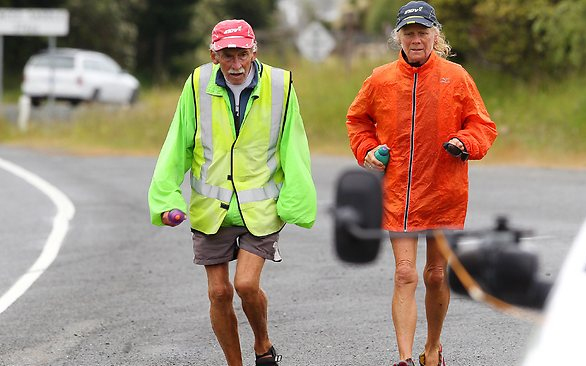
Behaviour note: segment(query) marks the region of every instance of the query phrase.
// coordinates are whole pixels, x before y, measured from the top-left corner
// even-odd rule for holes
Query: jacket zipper
[[[412,93],[412,114],[411,123],[410,146],[410,156],[409,161],[408,180],[405,209],[404,216],[404,225],[403,229],[406,233],[408,229],[408,218],[412,180],[412,174],[414,154],[414,129],[415,125],[416,105],[416,90],[418,77],[418,73],[414,73],[414,79]]]

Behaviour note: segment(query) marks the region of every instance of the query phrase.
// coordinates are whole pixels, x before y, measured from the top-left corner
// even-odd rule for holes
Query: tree
[[[155,0],[143,0],[134,7],[134,21],[138,28],[137,53],[139,68],[143,76],[149,76],[154,82],[164,82],[172,75],[176,74],[181,69],[179,59],[184,55],[192,51],[203,41],[192,29],[192,21],[195,15],[195,7],[199,1],[189,0],[169,0],[165,1]]]
[[[245,2],[233,0],[113,0],[88,1],[84,0],[0,0],[0,6],[11,8],[66,8],[70,15],[70,31],[68,35],[57,39],[58,47],[64,46],[97,50],[110,55],[124,67],[137,73],[143,81],[164,82],[173,77],[182,76],[196,65],[204,62],[210,58],[197,59],[197,50],[207,49],[211,30],[216,21],[228,18],[244,18],[257,30],[270,27],[273,13],[276,6],[276,0],[250,0]],[[15,84],[19,81],[15,75],[20,75],[23,65],[31,55],[47,47],[47,37],[15,37],[5,36],[5,43],[5,61],[5,74],[13,75],[10,83]]]
[[[385,38],[389,36],[389,30],[394,28],[396,23],[397,13],[399,9],[406,2],[401,0],[373,0],[367,9],[364,27],[367,32],[376,35],[384,34]]]
[[[565,0],[550,4],[551,5],[540,9],[533,9],[530,16],[533,18],[532,28],[532,32],[535,36],[535,48],[541,55],[546,55],[544,68],[559,71],[565,73],[567,69],[574,70],[582,70],[586,65],[586,26],[584,20],[586,17],[586,1]]]
[[[522,0],[436,0],[432,2],[436,10],[439,20],[445,24],[445,33],[457,52],[476,62],[495,67],[507,72],[527,78],[537,75],[551,75],[556,76],[582,70],[586,67],[586,55],[583,51],[586,45],[586,23],[582,21],[586,16],[586,0],[537,0],[530,2]]]
[[[224,9],[229,18],[238,18],[246,20],[255,29],[264,29],[271,25],[271,15],[273,14],[276,7],[276,0],[256,0],[252,1],[232,0],[224,0]]]
[[[211,30],[216,23],[222,20],[234,18],[246,20],[252,26],[256,33],[272,26],[272,16],[276,8],[276,0],[251,0],[247,1],[231,0],[201,0],[196,8],[195,16],[193,20],[193,28],[195,32],[203,41],[202,45],[208,46],[210,39]]]
[[[90,49],[106,53],[119,62],[123,67],[133,70],[136,66],[136,55],[135,45],[137,38],[137,28],[131,17],[131,11],[138,1],[134,0],[103,0],[90,2],[82,0],[67,0],[66,6],[70,13],[70,31],[63,44],[67,46]]]

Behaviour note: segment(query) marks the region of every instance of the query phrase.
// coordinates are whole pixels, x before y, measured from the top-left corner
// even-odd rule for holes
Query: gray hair
[[[444,34],[441,30],[441,26],[434,26],[430,28],[438,35],[436,42],[434,43],[433,50],[441,57],[446,59],[450,57],[456,56],[452,52],[452,48],[446,38]],[[399,32],[402,30],[393,29],[389,40],[388,41],[392,48],[397,49],[401,48],[399,37]]]

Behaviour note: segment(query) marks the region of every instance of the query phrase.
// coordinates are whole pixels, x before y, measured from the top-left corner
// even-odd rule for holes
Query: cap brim
[[[398,30],[407,25],[412,24],[419,24],[424,26],[428,28],[431,28],[434,24],[435,23],[423,17],[419,16],[412,16],[404,19],[398,24],[397,25],[395,29]]]
[[[254,40],[250,38],[240,37],[235,37],[233,38],[227,37],[211,44],[214,51],[218,51],[222,49],[229,48],[243,48],[248,49],[254,47]]]

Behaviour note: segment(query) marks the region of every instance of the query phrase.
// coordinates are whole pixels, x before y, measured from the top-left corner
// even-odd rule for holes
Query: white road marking
[[[52,263],[56,257],[69,228],[69,223],[75,213],[75,209],[73,204],[67,196],[55,187],[38,176],[10,162],[0,158],[0,168],[5,170],[24,180],[42,192],[50,198],[57,207],[57,212],[53,221],[53,227],[40,255],[35,262],[26,273],[21,276],[11,288],[0,297],[0,314],[3,312],[28,290],[31,285],[37,280]]]

